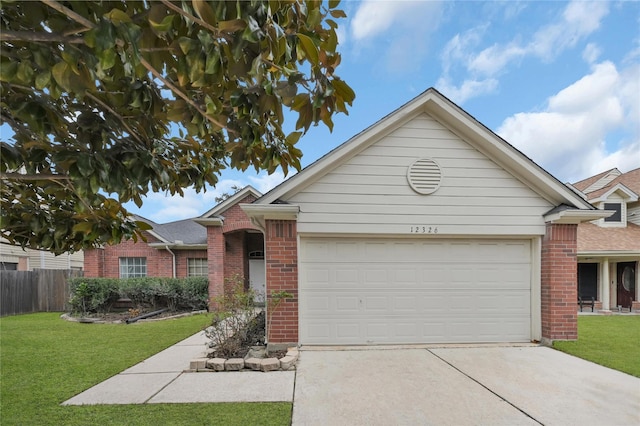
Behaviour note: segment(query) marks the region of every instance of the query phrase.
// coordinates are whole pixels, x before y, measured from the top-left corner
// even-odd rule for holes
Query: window
[[[188,276],[208,276],[208,268],[207,259],[201,258],[188,258]]]
[[[18,265],[17,263],[5,262],[0,262],[0,270],[16,270],[18,269]]]
[[[125,258],[119,258],[120,278],[128,278],[147,277],[147,267],[146,258],[142,257],[129,257]]]
[[[611,222],[620,223],[622,220],[622,204],[620,203],[605,203],[604,206],[604,210],[611,210],[615,211],[615,213],[609,217],[605,218],[604,221],[607,222]]]
[[[578,284],[578,296],[584,301],[590,301],[592,297],[597,301],[598,272],[598,263],[579,263],[577,272]]]

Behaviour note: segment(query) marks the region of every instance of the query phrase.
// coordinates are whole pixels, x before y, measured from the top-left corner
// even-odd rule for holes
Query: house
[[[385,344],[546,341],[577,338],[577,225],[609,216],[611,211],[596,208],[433,88],[361,132],[263,196],[248,188],[191,222],[206,228],[191,248],[171,223],[150,230],[148,242],[125,243],[84,254],[98,269],[86,266],[87,273],[124,277],[122,271],[134,271],[146,256],[146,274],[186,274],[190,258],[206,259],[211,297],[224,294],[233,275],[252,281],[255,277],[266,278],[266,295],[283,291],[293,294],[269,314],[268,341],[276,345]]]
[[[255,201],[241,207],[264,232],[267,292],[285,290],[293,294],[272,317],[268,340],[273,343],[330,344],[385,344],[487,342],[521,342],[577,338],[576,252],[578,223],[606,218],[610,212],[596,208],[434,89],[428,90]]]
[[[240,207],[240,203],[251,203],[262,195],[249,185],[199,217],[163,224],[159,224],[138,216],[138,220],[146,221],[153,229],[144,232],[147,241],[124,241],[118,244],[85,251],[85,276],[94,277],[131,278],[149,276],[154,277],[169,277],[208,276],[211,282],[219,282],[223,285],[210,287],[211,298],[223,294],[225,286],[227,291],[238,281],[251,287],[264,299],[264,240],[262,234],[252,223]]]
[[[75,270],[82,270],[84,261],[83,252],[65,253],[56,256],[51,252],[26,248],[11,244],[7,240],[0,238],[0,270],[31,271],[35,269],[52,269]]]
[[[570,185],[598,209],[613,211],[611,216],[590,222],[581,223],[578,227],[578,295],[584,300],[595,299],[595,308],[603,311],[629,309],[636,310],[640,309],[640,276],[638,272],[640,259],[640,168],[624,173],[615,168]]]

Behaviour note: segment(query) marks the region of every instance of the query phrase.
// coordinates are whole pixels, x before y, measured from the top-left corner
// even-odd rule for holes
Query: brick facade
[[[270,321],[267,340],[271,343],[297,343],[299,338],[298,329],[298,264],[297,231],[296,220],[266,220],[265,244],[266,248],[265,256],[266,262],[266,290],[268,296],[273,292],[285,291],[291,293],[293,297],[282,302],[273,313],[268,313]]]
[[[98,249],[85,250],[84,270],[87,277],[107,277],[116,278],[120,276],[119,259],[123,257],[145,257],[147,266],[147,277],[173,277],[173,259],[175,254],[176,277],[181,278],[188,276],[188,259],[192,258],[207,259],[210,301],[230,290],[234,277],[238,276],[248,289],[249,266],[248,251],[264,251],[263,237],[261,233],[248,234],[248,230],[258,231],[239,204],[253,202],[256,198],[252,193],[247,195],[216,215],[223,219],[222,226],[211,225],[206,227],[207,249],[184,249],[169,243],[169,250],[162,247],[152,247],[148,244],[162,242],[152,235],[145,232],[147,241],[124,241],[119,244]]]
[[[545,235],[542,242],[541,277],[541,307],[542,335],[543,339],[556,340],[577,340],[577,311],[576,307],[577,297],[577,224],[547,224]]]

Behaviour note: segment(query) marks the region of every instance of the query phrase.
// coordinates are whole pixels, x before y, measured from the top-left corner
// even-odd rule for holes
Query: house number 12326
[[[437,234],[438,232],[438,228],[433,226],[411,226],[410,231],[412,233],[420,233],[433,234]]]

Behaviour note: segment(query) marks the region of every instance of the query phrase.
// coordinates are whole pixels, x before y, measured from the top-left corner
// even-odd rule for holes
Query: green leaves
[[[346,112],[356,97],[351,88],[335,74],[340,62],[336,21],[345,14],[336,8],[339,2],[292,1],[288,2],[261,1],[215,2],[196,0],[170,3],[180,8],[180,12],[162,2],[65,2],[73,13],[57,11],[42,3],[3,2],[0,32],[44,33],[50,41],[33,41],[33,37],[3,42],[0,51],[0,89],[4,123],[14,132],[10,140],[3,132],[0,166],[2,173],[26,173],[25,179],[15,174],[0,186],[2,235],[12,243],[60,252],[140,237],[145,225],[131,221],[121,203],[132,201],[141,206],[150,190],[180,195],[186,186],[200,191],[216,184],[220,171],[229,166],[243,171],[250,167],[269,171],[299,169],[302,152],[295,146],[311,125],[322,123],[333,130],[333,115]],[[293,113],[296,130],[285,132],[285,109]]]
[[[318,65],[319,57],[318,50],[316,46],[311,38],[303,34],[297,34],[298,39],[307,59],[311,62],[312,65],[316,66]]]

